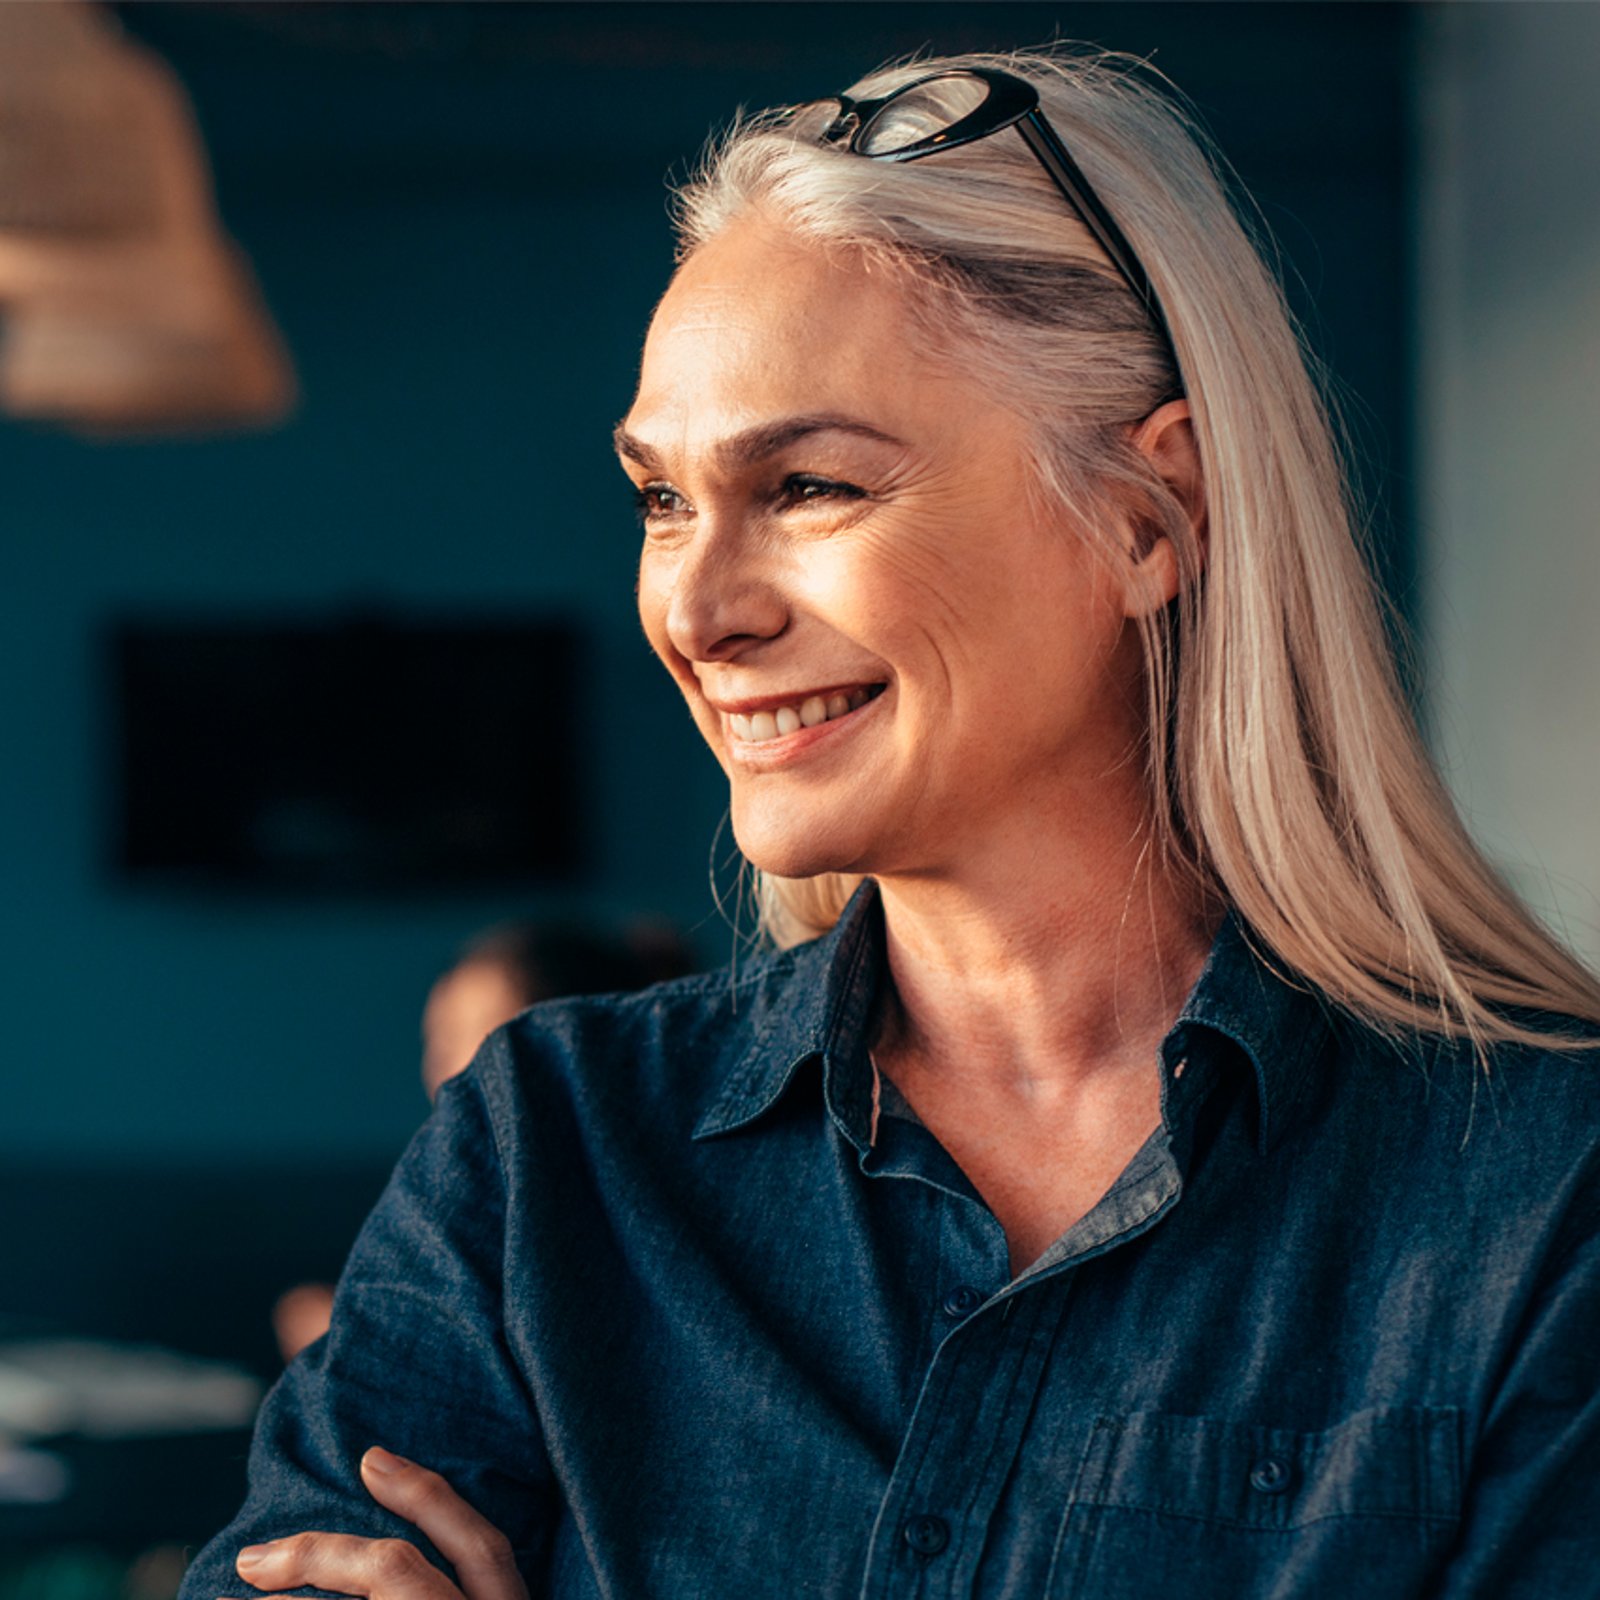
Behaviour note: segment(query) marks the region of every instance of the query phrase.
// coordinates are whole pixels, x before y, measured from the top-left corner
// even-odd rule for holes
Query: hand
[[[360,1466],[364,1485],[376,1501],[418,1527],[454,1567],[457,1581],[453,1584],[408,1542],[311,1531],[248,1548],[239,1554],[236,1570],[255,1590],[282,1591],[304,1585],[374,1600],[529,1600],[506,1537],[463,1500],[440,1475],[376,1447],[365,1454]]]

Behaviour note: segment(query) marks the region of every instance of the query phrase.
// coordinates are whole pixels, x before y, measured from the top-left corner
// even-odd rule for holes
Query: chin
[[[863,853],[859,816],[851,828],[830,827],[825,820],[792,813],[783,816],[761,815],[761,808],[743,808],[735,801],[732,810],[732,829],[741,854],[757,869],[785,878],[807,878],[830,872],[860,873],[870,870],[861,864]]]

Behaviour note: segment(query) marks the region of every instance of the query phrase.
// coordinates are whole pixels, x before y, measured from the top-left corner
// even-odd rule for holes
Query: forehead
[[[894,432],[925,408],[931,390],[945,391],[953,380],[928,353],[905,288],[887,268],[871,266],[854,256],[800,241],[759,220],[738,221],[693,254],[680,269],[657,308],[645,343],[639,390],[625,425],[631,434],[664,445],[717,436],[785,414],[832,413],[866,416]]]

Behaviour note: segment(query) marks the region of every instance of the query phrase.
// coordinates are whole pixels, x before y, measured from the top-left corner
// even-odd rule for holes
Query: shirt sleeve
[[[1565,1244],[1520,1327],[1473,1453],[1460,1536],[1435,1600],[1600,1600],[1600,1193],[1590,1172],[1586,1200],[1568,1215]]]
[[[263,1403],[250,1453],[247,1500],[237,1518],[199,1553],[186,1575],[179,1600],[209,1600],[251,1592],[235,1572],[234,1557],[243,1546],[308,1530],[409,1539],[446,1573],[450,1566],[418,1530],[373,1502],[359,1479],[358,1462],[367,1448],[379,1444],[436,1471],[511,1541],[531,1593],[542,1593],[558,1501],[537,1415],[503,1330],[506,1186],[477,1069],[443,1087],[434,1114],[412,1142],[357,1241],[336,1292],[330,1334],[294,1361]]]

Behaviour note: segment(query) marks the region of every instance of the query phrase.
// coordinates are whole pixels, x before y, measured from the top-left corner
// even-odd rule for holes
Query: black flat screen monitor
[[[123,621],[110,631],[115,759],[115,866],[123,877],[277,889],[410,891],[572,882],[584,866],[575,631],[564,622],[387,621]]]

